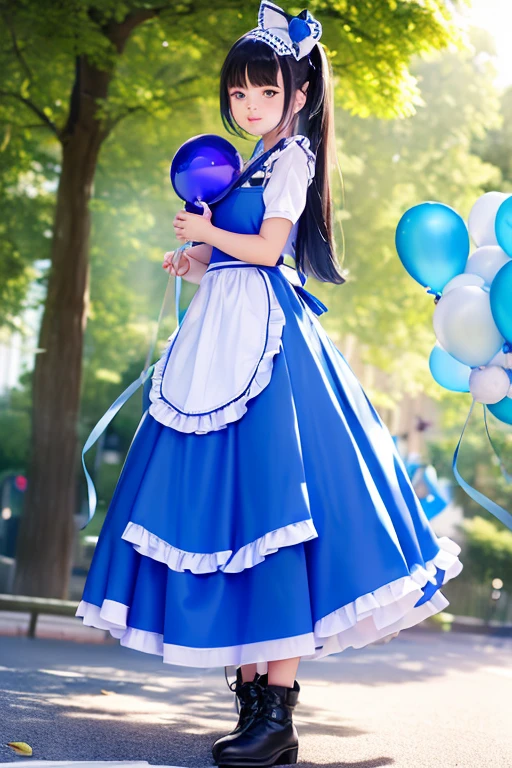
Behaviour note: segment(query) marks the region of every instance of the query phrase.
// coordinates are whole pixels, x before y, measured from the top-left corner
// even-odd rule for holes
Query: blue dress
[[[449,605],[439,588],[460,572],[459,548],[451,539],[435,537],[388,430],[376,413],[346,361],[317,320],[326,307],[303,288],[296,271],[280,262],[275,267],[255,266],[213,249],[210,264],[186,313],[154,370],[149,403],[132,442],[98,541],[77,615],[88,625],[108,630],[126,647],[161,655],[166,663],[198,667],[214,667],[298,657],[316,659],[352,646],[359,648],[418,623]],[[215,226],[242,234],[258,234],[265,214],[264,185],[249,185],[262,169],[267,173],[292,141],[307,149],[307,139],[292,136],[256,158],[223,198],[211,206]]]

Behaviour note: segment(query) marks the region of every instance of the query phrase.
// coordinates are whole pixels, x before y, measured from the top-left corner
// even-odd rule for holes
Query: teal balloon
[[[436,382],[445,388],[451,391],[462,392],[469,392],[469,378],[471,371],[470,367],[461,363],[444,350],[440,345],[436,344],[432,350],[429,360],[429,365],[431,373]]]
[[[512,257],[512,197],[508,197],[499,207],[496,215],[495,224],[495,231],[497,240],[502,249],[506,252],[508,256]]]
[[[507,341],[512,342],[512,261],[504,265],[497,273],[491,285],[490,296],[491,311],[495,322],[501,334]]]
[[[493,415],[498,419],[503,422],[507,424],[512,425],[512,397],[505,397],[504,399],[493,405],[486,406]]]
[[[433,202],[424,202],[408,210],[401,218],[397,228],[395,242],[398,255],[408,273],[420,284],[440,293],[446,284],[453,278],[464,271],[470,250],[470,241],[466,224],[455,210],[441,203]]]

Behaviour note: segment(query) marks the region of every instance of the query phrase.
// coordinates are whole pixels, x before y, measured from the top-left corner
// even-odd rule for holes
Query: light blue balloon
[[[500,269],[496,275],[491,285],[490,294],[490,301],[492,314],[497,327],[502,335],[507,341],[512,342],[512,261]]]
[[[493,405],[488,405],[487,407],[492,414],[498,419],[503,422],[507,424],[512,425],[512,397],[505,397],[504,399]]]
[[[496,215],[495,226],[496,239],[501,247],[507,254],[507,255],[512,257],[512,197],[508,197],[499,207]]]
[[[433,202],[424,202],[408,210],[401,218],[397,228],[395,241],[398,254],[405,268],[414,279],[422,285],[440,293],[449,280],[464,271],[470,250],[470,240],[465,222],[454,209],[441,203]]]
[[[445,388],[451,391],[464,392],[469,392],[469,378],[471,371],[470,367],[461,363],[444,350],[440,345],[436,344],[432,350],[429,360],[429,365],[431,373],[436,382]]]

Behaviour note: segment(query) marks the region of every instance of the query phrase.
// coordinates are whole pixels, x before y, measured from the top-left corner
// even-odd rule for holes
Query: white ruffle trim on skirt
[[[424,588],[429,582],[436,584],[435,575],[438,569],[445,571],[443,584],[460,573],[462,565],[458,558],[460,547],[446,536],[437,541],[441,548],[435,558],[422,566],[417,564],[411,569],[410,576],[403,577],[358,598],[353,602],[335,611],[318,621],[315,626],[315,635],[319,638],[329,638],[336,637],[363,621],[370,616],[377,630],[388,627],[391,620],[399,620],[403,614],[402,606],[407,607],[411,601],[415,604],[418,599],[418,591]]]
[[[308,519],[272,531],[242,547],[234,553],[230,550],[212,553],[194,553],[185,551],[175,547],[136,523],[129,522],[122,535],[123,539],[131,543],[136,551],[145,556],[166,564],[171,570],[181,572],[188,570],[196,574],[212,573],[218,570],[228,573],[237,573],[263,562],[266,556],[275,553],[281,548],[294,545],[308,541],[318,536],[312,520]]]
[[[207,270],[189,306],[182,324],[170,337],[168,346],[155,366],[152,378],[149,413],[162,424],[185,433],[205,434],[225,428],[228,424],[239,420],[247,411],[247,402],[258,395],[270,382],[274,356],[280,351],[283,329],[286,319],[269,279],[264,271],[247,264]]]
[[[163,643],[163,635],[126,626],[128,606],[105,599],[101,607],[81,600],[75,616],[82,617],[85,625],[109,630],[112,635],[120,640],[121,645],[137,650],[162,656],[165,663],[201,668],[218,667],[254,663],[290,658],[318,659],[349,647],[360,648],[409,628],[445,609],[449,603],[439,590],[424,604],[414,607],[423,594],[422,589],[431,579],[430,575],[438,567],[445,571],[443,584],[460,573],[462,566],[458,558],[460,548],[450,539],[444,537],[438,540],[442,550],[424,568],[419,566],[411,574],[381,587],[332,613],[316,622],[313,633],[237,646],[213,648],[196,648]],[[333,632],[328,637],[322,633]]]

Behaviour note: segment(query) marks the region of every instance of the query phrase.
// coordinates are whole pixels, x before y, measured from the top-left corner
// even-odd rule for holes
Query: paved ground
[[[440,634],[416,630],[403,633],[388,645],[375,646],[303,664],[299,676],[304,691],[295,717],[301,739],[299,757],[303,768],[377,768],[384,765],[402,768],[510,768],[512,761],[510,706],[512,686],[512,641],[470,635]],[[116,760],[147,761],[151,764],[204,768],[212,764],[209,749],[214,738],[230,729],[236,720],[232,699],[220,670],[200,671],[163,665],[160,659],[113,645],[0,636],[0,762],[22,761],[5,744],[9,741],[26,741],[34,748],[33,760]]]

